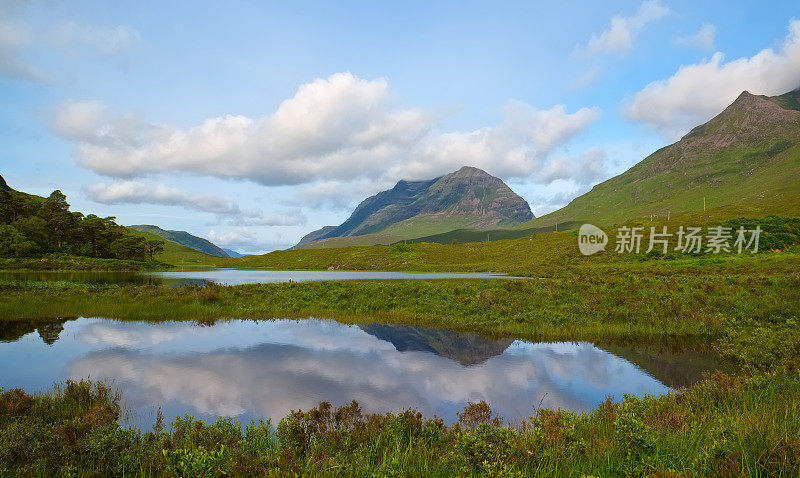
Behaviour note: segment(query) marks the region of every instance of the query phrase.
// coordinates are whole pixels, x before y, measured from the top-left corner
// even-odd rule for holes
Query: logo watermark
[[[589,256],[605,249],[608,242],[608,237],[606,233],[598,227],[591,224],[585,224],[580,227],[578,236],[579,240],[579,247],[581,254]]]
[[[753,229],[739,228],[735,230],[731,227],[718,226],[700,227],[687,227],[681,226],[674,233],[669,231],[668,226],[646,228],[639,226],[635,227],[621,227],[617,229],[615,253],[648,253],[655,251],[667,254],[670,250],[683,253],[710,253],[717,254],[721,252],[741,254],[747,252],[754,254],[758,252],[760,236],[763,231],[758,225]],[[579,228],[578,243],[580,252],[585,255],[591,255],[606,249],[608,238],[607,234],[599,228],[591,224],[584,224]]]

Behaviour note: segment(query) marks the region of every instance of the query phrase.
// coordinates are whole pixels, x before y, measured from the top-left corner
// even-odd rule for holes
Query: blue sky
[[[796,2],[717,1],[499,2],[117,2],[0,0],[0,172],[14,188],[47,196],[55,187],[65,191],[74,210],[117,217],[121,224],[150,223],[191,232],[240,251],[257,252],[290,246],[306,233],[324,225],[341,223],[360,200],[403,179],[425,179],[472,164],[506,180],[540,215],[556,209],[597,183],[621,172],[722,110],[744,89],[756,94],[780,94],[800,86],[800,13]]]

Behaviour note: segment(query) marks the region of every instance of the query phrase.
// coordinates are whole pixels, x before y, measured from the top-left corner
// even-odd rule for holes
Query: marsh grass
[[[151,431],[119,427],[119,396],[100,383],[69,382],[50,393],[31,396],[18,389],[0,392],[0,474],[48,476],[295,476],[585,476],[797,476],[800,469],[800,380],[797,371],[784,370],[743,378],[717,374],[685,391],[660,397],[627,397],[618,404],[609,399],[589,414],[544,409],[514,427],[505,423],[483,402],[468,405],[453,426],[411,410],[380,414],[365,414],[356,402],[337,408],[325,402],[308,411],[294,411],[275,426],[266,421],[244,425],[227,417],[210,424],[189,416],[175,418],[168,426],[159,421]]]
[[[604,268],[603,273],[588,270],[582,275],[514,280],[357,281],[257,284],[227,287],[214,284],[176,288],[126,286],[95,289],[61,283],[0,283],[0,316],[4,321],[71,316],[93,316],[129,320],[181,320],[212,321],[230,318],[255,319],[325,317],[347,323],[382,322],[444,328],[496,337],[510,336],[533,341],[577,340],[633,345],[646,344],[688,347],[701,344],[718,348],[727,358],[766,370],[774,354],[781,358],[796,352],[800,319],[800,273],[784,260],[767,261],[747,267],[724,264],[674,268],[670,262],[637,262],[632,266]],[[759,341],[768,340],[775,347],[759,352]]]

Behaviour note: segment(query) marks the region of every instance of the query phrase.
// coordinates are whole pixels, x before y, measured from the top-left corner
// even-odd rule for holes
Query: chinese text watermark
[[[710,253],[717,254],[721,252],[742,254],[744,252],[757,253],[759,249],[759,242],[762,231],[759,225],[753,229],[737,228],[721,226],[697,227],[687,227],[681,226],[674,233],[669,231],[668,226],[652,227],[634,226],[636,227],[621,227],[617,229],[615,253],[649,253],[653,251],[667,254],[670,250],[683,253]],[[605,249],[608,242],[608,236],[599,228],[590,224],[583,224],[579,230],[578,243],[581,254],[590,255]]]

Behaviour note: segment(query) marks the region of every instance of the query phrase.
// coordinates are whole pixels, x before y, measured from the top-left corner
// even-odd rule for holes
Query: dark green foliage
[[[760,235],[759,246],[759,252],[772,251],[784,251],[800,243],[800,218],[796,218],[776,216],[769,216],[761,218],[737,218],[726,221],[723,226],[733,228],[734,239],[736,236],[736,231],[740,228],[747,230],[753,230],[758,226],[762,231]]]
[[[125,229],[115,223],[114,217],[101,218],[92,214],[85,216],[78,212],[71,212],[65,195],[57,190],[44,200],[11,190],[0,190],[0,258],[38,257],[43,254],[56,253],[87,257],[143,261],[150,259],[163,248],[163,243],[126,234]]]

